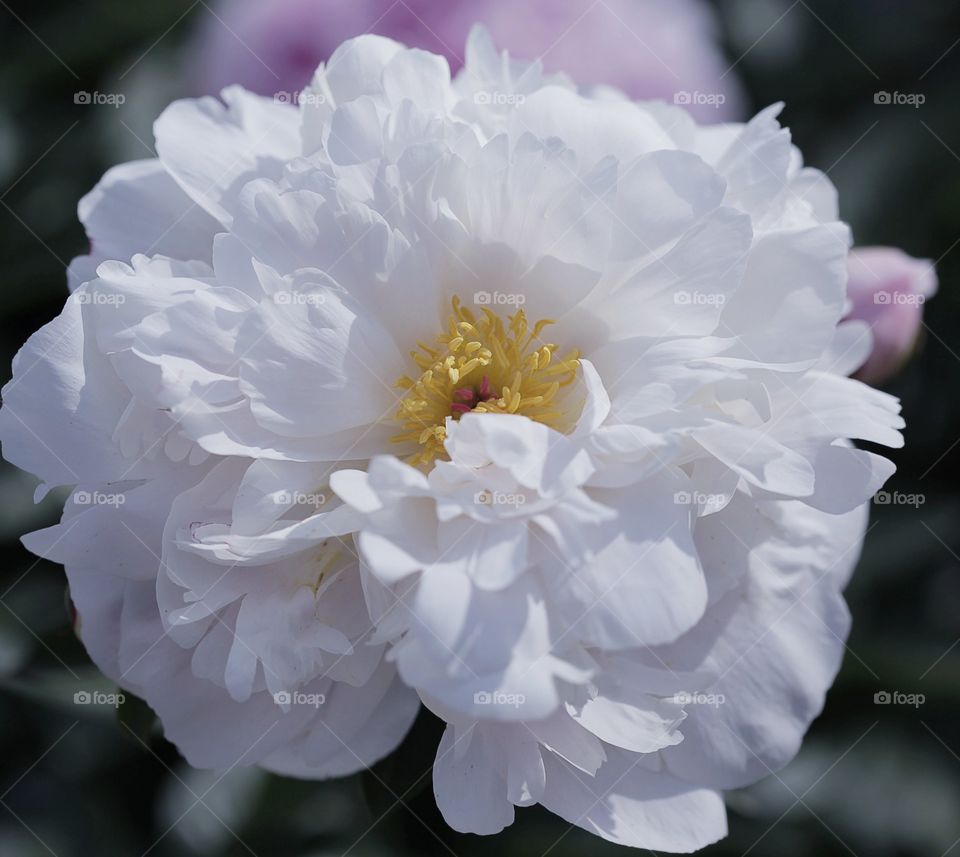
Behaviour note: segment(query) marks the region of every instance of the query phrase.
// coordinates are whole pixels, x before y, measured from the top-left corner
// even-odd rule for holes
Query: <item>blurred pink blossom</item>
[[[855,375],[863,381],[873,384],[881,383],[895,374],[913,351],[921,330],[924,302],[936,293],[938,281],[931,261],[914,259],[899,249],[890,247],[861,247],[851,251],[848,264],[849,269],[848,296],[853,305],[847,318],[865,321],[871,326],[874,338],[873,349],[868,359]]]
[[[456,72],[462,65],[464,44],[471,25],[479,21],[489,28],[496,44],[518,58],[541,57],[547,71],[564,71],[580,85],[610,84],[639,99],[661,99],[684,104],[702,122],[718,122],[742,117],[743,93],[718,45],[719,27],[712,11],[702,0],[608,0],[594,5],[580,0],[342,0],[223,0],[205,15],[193,47],[192,73],[197,89],[211,94],[234,82],[263,94],[298,91],[308,82],[315,68],[345,39],[370,31],[445,55]]]

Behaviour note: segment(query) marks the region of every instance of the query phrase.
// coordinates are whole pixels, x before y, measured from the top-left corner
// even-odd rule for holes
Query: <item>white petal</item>
[[[304,736],[295,739],[264,758],[260,763],[264,767],[282,775],[310,779],[345,776],[372,766],[393,751],[402,741],[412,725],[420,707],[416,694],[399,680],[386,664],[380,668],[393,678],[385,687],[379,676],[358,689],[338,683],[329,690]],[[310,753],[306,753],[305,746],[309,741]]]
[[[685,783],[664,772],[654,773],[635,762],[640,758],[621,752],[610,756],[593,779],[584,776],[556,757],[546,757],[546,786],[541,804],[565,820],[614,843],[659,851],[686,853],[699,849],[724,837],[728,831],[722,797],[715,791]]]
[[[707,587],[693,543],[689,508],[676,500],[676,495],[689,490],[689,483],[678,475],[666,473],[624,490],[598,489],[591,492],[598,501],[618,512],[618,518],[601,526],[595,554],[589,561],[566,576],[545,574],[551,597],[571,628],[570,633],[586,643],[604,648],[631,648],[675,639],[694,625],[703,614],[707,600]]]
[[[126,461],[113,440],[113,433],[128,406],[130,395],[92,341],[86,304],[81,302],[85,290],[69,298],[61,315],[32,335],[13,360],[13,376],[2,391],[3,406],[0,410],[0,435],[6,460],[36,475],[50,487],[86,482],[97,484],[115,479],[136,478],[139,474],[136,460]]]
[[[526,575],[510,587],[493,592],[475,588],[461,571],[449,567],[431,570],[422,576],[412,607],[410,630],[393,651],[401,674],[408,683],[424,690],[447,706],[472,717],[508,721],[535,720],[548,716],[560,704],[556,680],[582,681],[586,676],[553,654],[547,613],[537,586]]]
[[[344,294],[323,286],[309,284],[310,276],[304,272],[294,290],[265,299],[254,313],[250,314],[238,337],[237,348],[240,354],[240,386],[250,401],[254,417],[261,425],[282,436],[315,437],[377,422],[392,412],[397,400],[390,373],[398,373],[403,362],[390,337],[378,323],[363,314]]]
[[[192,200],[225,225],[231,224],[237,194],[244,184],[251,179],[266,174],[279,179],[285,161],[299,154],[298,112],[292,106],[248,93],[238,87],[231,87],[222,92],[226,105],[211,97],[176,102],[165,110],[154,126],[158,153],[162,164]]]
[[[514,808],[506,796],[507,784],[491,762],[492,749],[488,747],[484,736],[475,729],[459,740],[470,742],[464,751],[456,752],[454,727],[448,725],[440,742],[433,771],[434,794],[445,821],[455,830],[465,833],[489,834],[498,833],[514,821]]]
[[[575,720],[606,743],[628,750],[641,753],[651,753],[679,743],[683,737],[678,727],[683,719],[683,714],[678,705],[641,692],[636,688],[616,685],[612,682],[600,679],[597,695],[590,697],[573,716]]]
[[[577,154],[582,163],[590,168],[609,154],[622,161],[629,161],[647,152],[673,148],[672,142],[656,120],[639,106],[622,102],[606,102],[589,100],[565,89],[549,85],[526,98],[510,118],[515,135],[530,131],[543,140],[555,136]]]
[[[845,228],[837,224],[797,230],[781,231],[759,236],[750,251],[742,286],[725,305],[722,320],[722,330],[739,338],[735,356],[745,361],[774,363],[807,368],[819,359],[831,341],[835,327],[843,311],[847,275],[846,260],[849,235]]]
[[[110,169],[92,191],[80,200],[78,212],[91,243],[91,254],[74,260],[70,268],[78,275],[70,279],[72,288],[94,278],[98,263],[107,260],[130,261],[135,254],[167,256],[182,260],[199,260],[210,263],[213,239],[220,225],[185,194],[157,160],[143,160],[123,164]]]
[[[743,275],[752,238],[750,218],[732,208],[720,208],[697,223],[666,253],[653,259],[608,297],[602,297],[596,311],[608,326],[610,337],[707,335],[716,330],[725,306],[737,289]]]
[[[707,427],[694,430],[691,435],[704,449],[752,484],[774,493],[797,497],[808,496],[813,493],[815,475],[813,466],[807,459],[780,443],[763,428],[755,430],[733,425],[717,423]]]
[[[750,541],[750,567],[746,581],[711,608],[707,621],[658,655],[678,667],[704,669],[720,677],[709,689],[716,703],[687,706],[688,719],[683,723],[684,742],[664,752],[667,768],[685,779],[723,789],[743,786],[781,768],[796,753],[805,730],[822,708],[824,697],[840,665],[850,616],[838,590],[856,560],[865,524],[865,508],[836,517],[794,503],[775,508],[784,525],[755,531]],[[695,652],[709,640],[707,649]]]

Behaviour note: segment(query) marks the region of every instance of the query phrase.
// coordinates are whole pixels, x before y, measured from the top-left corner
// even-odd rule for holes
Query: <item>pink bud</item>
[[[913,258],[897,248],[885,247],[864,247],[851,250],[848,262],[848,297],[852,304],[847,318],[866,321],[871,327],[874,339],[872,353],[856,374],[859,379],[872,384],[881,383],[893,376],[913,352],[921,330],[924,302],[936,293],[938,282],[932,262]]]

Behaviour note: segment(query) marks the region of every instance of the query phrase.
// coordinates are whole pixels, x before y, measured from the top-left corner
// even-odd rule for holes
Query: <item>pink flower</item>
[[[871,326],[874,339],[872,352],[855,376],[871,384],[881,383],[894,375],[911,354],[917,341],[922,323],[924,301],[936,293],[938,283],[933,264],[929,261],[912,258],[901,250],[890,247],[865,247],[854,249],[849,256],[848,297],[853,304],[847,318],[864,321]]]
[[[370,31],[447,56],[454,72],[463,65],[462,47],[472,23],[487,24],[498,47],[523,58],[541,57],[547,71],[564,70],[580,85],[610,84],[637,99],[660,99],[685,105],[702,123],[738,119],[743,109],[742,90],[717,44],[718,26],[711,9],[701,0],[610,0],[591,6],[579,0],[388,0],[223,0],[207,15],[194,45],[193,76],[200,91],[214,93],[234,82],[261,94],[298,91],[307,84],[316,66],[344,39]]]

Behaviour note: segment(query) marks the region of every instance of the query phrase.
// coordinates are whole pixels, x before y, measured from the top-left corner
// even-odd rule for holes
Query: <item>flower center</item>
[[[391,439],[398,443],[417,443],[421,448],[411,459],[412,464],[426,464],[445,456],[446,420],[469,412],[519,414],[563,432],[567,415],[557,400],[558,392],[574,382],[579,365],[579,352],[574,350],[561,359],[556,356],[558,345],[541,341],[542,331],[553,322],[549,319],[540,320],[530,328],[522,307],[505,321],[485,306],[477,317],[455,297],[445,331],[437,336],[433,346],[420,342],[411,355],[421,373],[419,377],[401,376],[395,386],[406,391],[395,418],[403,425],[403,431]]]

